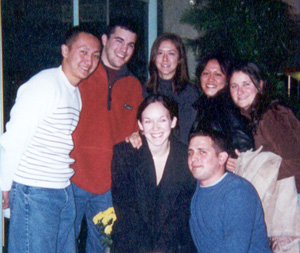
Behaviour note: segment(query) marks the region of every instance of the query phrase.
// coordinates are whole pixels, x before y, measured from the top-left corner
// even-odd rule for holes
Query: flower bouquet
[[[116,217],[115,212],[113,207],[111,207],[106,210],[102,212],[99,212],[93,219],[94,224],[96,225],[100,232],[104,237],[101,242],[102,245],[107,245],[110,249],[112,245],[111,231],[112,233],[112,227],[116,219]]]

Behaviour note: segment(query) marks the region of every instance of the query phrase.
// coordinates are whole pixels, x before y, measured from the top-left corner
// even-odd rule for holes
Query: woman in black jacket
[[[112,161],[112,197],[117,219],[114,224],[112,233],[113,245],[113,252],[196,252],[189,230],[190,202],[195,189],[196,183],[188,168],[187,161],[187,146],[171,137],[171,130],[177,125],[177,108],[169,98],[161,95],[152,95],[144,100],[138,110],[137,118],[140,130],[144,132],[142,148],[134,149],[131,144],[124,142],[117,144],[114,148],[114,153]]]
[[[197,110],[197,116],[193,126],[192,131],[212,129],[221,132],[226,136],[229,147],[229,156],[235,158],[236,156],[235,150],[242,152],[254,147],[253,137],[247,130],[246,126],[247,124],[247,119],[240,115],[238,108],[236,108],[230,96],[228,86],[230,62],[221,55],[209,55],[202,58],[202,59],[198,65],[196,73],[199,78],[201,87],[203,94],[194,105]]]

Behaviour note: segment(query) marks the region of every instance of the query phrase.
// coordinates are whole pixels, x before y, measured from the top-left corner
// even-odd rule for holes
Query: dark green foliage
[[[299,24],[289,12],[289,7],[286,3],[276,0],[208,0],[206,1],[198,0],[196,4],[186,11],[181,18],[181,22],[190,24],[200,32],[198,38],[189,41],[189,45],[193,47],[198,56],[204,55],[210,52],[224,51],[231,57],[236,60],[248,60],[256,62],[262,66],[269,76],[276,77],[275,74],[281,71],[286,67],[295,65],[295,55],[299,53]]]
[[[290,69],[299,69],[300,63],[300,28],[299,21],[293,16],[289,5],[283,1],[273,0],[197,0],[195,5],[188,9],[181,18],[181,22],[190,24],[199,32],[199,36],[195,39],[188,42],[193,49],[198,57],[211,53],[223,52],[229,56],[232,60],[239,61],[252,61],[257,63],[265,71],[268,84],[268,91],[284,100],[286,104],[292,108],[300,120],[300,108],[299,97],[296,92],[292,93],[290,98],[287,95],[287,77],[281,74]]]

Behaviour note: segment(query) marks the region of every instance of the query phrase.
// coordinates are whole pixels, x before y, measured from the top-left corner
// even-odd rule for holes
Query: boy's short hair
[[[68,29],[65,35],[64,44],[65,44],[69,47],[72,47],[73,43],[76,42],[77,38],[80,33],[86,33],[91,35],[99,39],[100,42],[100,35],[98,31],[98,30],[95,29],[87,24],[79,24],[81,25],[74,26]]]
[[[106,29],[105,34],[106,34],[108,39],[109,39],[111,35],[115,32],[116,28],[119,27],[123,29],[127,30],[134,33],[134,34],[138,35],[138,27],[136,23],[131,19],[124,17],[117,17],[119,18],[112,19]]]
[[[213,142],[213,146],[217,153],[223,152],[227,152],[228,154],[228,145],[226,137],[224,134],[218,131],[212,130],[198,130],[200,131],[195,131],[190,134],[189,140],[193,139],[192,138],[200,136],[205,137],[210,137]]]

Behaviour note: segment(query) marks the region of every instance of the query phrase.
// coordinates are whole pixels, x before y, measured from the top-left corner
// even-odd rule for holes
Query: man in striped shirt
[[[76,26],[70,29],[67,33],[64,44],[60,47],[63,59],[61,66],[41,71],[20,87],[18,91],[16,101],[10,113],[10,119],[6,126],[6,132],[0,137],[0,184],[3,200],[3,208],[11,208],[11,216],[9,230],[9,239],[8,248],[9,252],[75,252],[75,238],[74,229],[75,209],[74,198],[70,179],[74,172],[70,166],[74,161],[69,155],[73,147],[72,133],[77,125],[81,108],[81,99],[79,90],[77,86],[81,80],[86,79],[96,68],[99,62],[100,54],[100,43],[96,35],[85,27]]]

